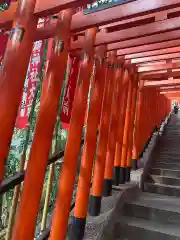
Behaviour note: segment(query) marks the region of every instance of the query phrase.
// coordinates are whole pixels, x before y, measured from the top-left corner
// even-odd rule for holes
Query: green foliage
[[[6,3],[2,3],[4,4],[0,5],[0,13],[2,11],[6,11],[9,7],[10,6]]]
[[[36,96],[35,102],[34,109],[29,120],[30,124],[29,125],[29,129],[19,129],[15,128],[14,131],[7,161],[5,166],[6,172],[6,178],[12,176],[19,171],[20,161],[21,157],[24,152],[26,153],[26,159],[28,160],[33,140],[34,133],[40,105],[40,100],[42,84],[45,70],[46,59],[47,47],[47,41],[46,43],[46,47],[44,52],[43,61],[41,68],[41,74],[39,75],[40,83],[39,89]],[[54,149],[53,144],[57,145],[56,146],[56,151],[64,149],[66,141],[67,136],[67,132],[61,129],[60,123],[60,119],[59,114],[60,114],[63,97],[64,87],[63,85],[62,93],[60,99],[60,104],[59,109],[56,126],[55,127],[53,141],[52,140],[52,149]],[[58,182],[60,174],[61,164],[58,160],[55,165],[55,176],[52,189],[49,206],[49,213],[51,213],[53,209],[55,201],[58,186]],[[38,218],[38,222],[41,221],[44,204],[45,197],[46,193],[48,176],[49,172],[49,168],[47,168],[45,177],[43,190],[42,197],[40,204],[40,208]],[[12,202],[14,190],[11,190],[5,194],[4,197],[6,204],[2,206],[3,214],[8,215]]]

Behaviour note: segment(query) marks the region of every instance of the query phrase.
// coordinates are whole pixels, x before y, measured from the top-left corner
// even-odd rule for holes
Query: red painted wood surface
[[[12,37],[8,40],[6,53],[5,54],[4,61],[0,75],[0,134],[0,182],[2,181],[4,174],[4,165],[7,158],[12,136],[17,114],[20,102],[29,61],[32,49],[34,35],[37,24],[37,19],[32,17],[33,12],[35,4],[35,0],[27,0],[20,3],[16,16],[13,23],[13,28]],[[22,64],[15,64],[20,63]]]
[[[56,239],[63,240],[65,239],[68,223],[68,219],[70,208],[73,190],[73,186],[75,181],[77,164],[81,141],[82,133],[82,128],[83,128],[88,95],[91,73],[93,68],[94,46],[95,38],[97,29],[93,28],[88,30],[86,34],[85,39],[86,39],[79,71],[78,78],[74,100],[71,118],[70,124],[64,157],[64,159],[60,177],[58,192],[56,200],[56,205],[54,211],[52,224],[52,228],[50,238],[52,240]]]
[[[164,54],[153,56],[138,58],[132,59],[131,62],[132,63],[138,64],[143,63],[156,61],[163,60],[169,60],[173,59],[180,58],[180,52],[176,52],[178,53],[166,54]]]
[[[110,65],[107,70],[107,74],[106,76],[107,80],[104,95],[103,105],[102,110],[100,124],[99,133],[99,137],[96,155],[95,162],[93,178],[92,189],[91,195],[94,196],[101,196],[103,188],[104,171],[105,167],[106,152],[107,150],[108,136],[110,121],[110,117],[112,104],[112,100],[114,88],[115,78],[115,69]],[[109,56],[108,63],[113,64],[115,63],[116,59],[116,52],[109,52]]]
[[[93,81],[91,93],[89,111],[87,120],[86,131],[86,136],[82,155],[81,166],[76,197],[76,201],[74,211],[74,216],[77,218],[86,218],[87,213],[91,181],[93,166],[93,162],[96,151],[97,135],[98,128],[100,120],[104,91],[105,93],[105,82],[107,67],[105,61],[103,63],[102,61],[106,55],[106,47],[103,46],[97,49],[95,60],[96,58],[95,65],[96,63],[95,74]]]
[[[109,23],[118,21],[122,19],[133,17],[140,15],[156,12],[167,9],[178,7],[180,7],[180,3],[179,0],[163,1],[154,1],[139,0],[132,2],[98,12],[86,15],[83,15],[83,13],[78,13],[74,18],[72,26],[73,29],[78,30],[86,29],[90,27],[95,26],[103,25]],[[38,16],[45,16],[57,13],[61,10],[65,8],[72,7],[76,7],[90,3],[94,1],[90,0],[63,0],[60,2],[56,0],[38,0],[36,5],[35,12]],[[17,4],[14,4],[6,13],[0,14],[0,26],[2,26],[9,21],[13,20]]]
[[[34,237],[34,233],[36,225],[36,220],[38,212],[47,165],[47,162],[51,148],[54,128],[58,111],[59,100],[67,62],[69,41],[70,27],[72,16],[72,9],[62,11],[59,15],[59,20],[56,29],[56,36],[54,40],[52,53],[50,58],[46,75],[43,84],[39,112],[36,124],[35,132],[32,145],[25,178],[23,188],[18,214],[17,216],[13,234],[13,239],[24,240],[32,240]],[[29,229],[25,229],[27,225]]]
[[[135,120],[137,109],[137,98],[139,86],[138,85],[139,83],[138,74],[134,72],[132,77],[134,78],[133,81],[132,101],[131,106],[130,121],[130,125],[128,131],[129,131],[128,133],[129,137],[128,141],[127,154],[126,167],[131,168],[131,164],[133,149],[133,144],[135,129]]]
[[[171,63],[157,64],[139,67],[138,70],[139,73],[146,73],[144,72],[148,73],[146,72],[158,71],[172,69],[176,69],[180,68],[180,63],[178,62],[176,63]]]
[[[175,71],[171,73],[170,74],[166,72],[162,73],[150,72],[152,73],[146,74],[148,73],[143,74],[142,72],[141,76],[141,79],[148,80],[157,80],[155,81],[160,80],[162,80],[167,79],[172,77],[175,78],[180,78],[180,71]]]
[[[180,21],[180,17],[169,19],[162,21],[156,22],[144,25],[131,28],[131,31],[128,29],[107,33],[103,33],[101,32],[97,34],[95,45],[98,45],[123,41],[131,39],[134,39],[130,41],[132,42],[124,42],[125,46],[119,46],[123,43],[119,43],[117,48],[121,48],[125,47],[142,45],[144,44],[163,41],[172,39],[176,39],[179,38],[180,32]],[[36,40],[48,38],[52,37],[54,34],[54,27],[55,26],[52,25],[48,26],[43,29],[37,29],[36,36]],[[83,40],[78,40],[74,42],[73,42],[71,46],[71,50],[80,49],[82,48],[83,44]],[[113,48],[109,47],[108,47],[109,50]],[[144,37],[148,35],[147,39]],[[141,37],[141,41],[139,40]]]
[[[114,161],[115,157],[116,143],[118,136],[117,127],[118,129],[119,111],[120,113],[119,109],[122,91],[123,79],[124,71],[122,61],[120,61],[119,64],[121,65],[119,69],[116,70],[115,81],[115,85],[112,103],[111,116],[109,129],[108,140],[105,165],[104,179],[107,180],[112,180],[113,178],[113,173]]]
[[[123,135],[122,147],[121,158],[121,167],[125,168],[126,166],[127,154],[129,139],[129,132],[131,116],[131,109],[132,101],[133,85],[133,81],[129,72],[128,88],[127,101],[125,117],[125,121]]]
[[[123,85],[121,91],[120,108],[119,116],[118,120],[117,135],[116,147],[115,154],[114,166],[116,167],[120,167],[121,159],[122,148],[123,140],[124,127],[125,121],[126,109],[127,103],[128,85],[129,76],[128,71],[127,69],[124,70],[123,79]]]
[[[180,40],[178,39],[172,40],[169,38],[163,40],[161,39],[159,40],[161,41],[156,43],[152,42],[152,43],[149,41],[148,40],[149,37],[145,37],[147,38],[147,41],[142,45],[137,45],[136,40],[128,40],[125,42],[129,42],[129,46],[126,47],[122,41],[123,45],[122,47],[121,44],[122,43],[117,43],[109,44],[108,47],[109,51],[111,49],[120,49],[117,51],[117,55],[119,56],[126,55],[126,59],[132,58],[127,56],[130,54],[140,54],[143,52],[147,52],[157,50],[162,50],[168,48],[175,47],[179,47],[180,43]],[[145,41],[145,38],[139,38],[139,41]],[[167,34],[169,35],[168,33],[164,34],[163,35],[164,38]],[[157,37],[161,34],[159,34],[155,37]],[[134,43],[136,43],[135,45],[134,47]],[[180,37],[180,32],[179,35]]]
[[[170,79],[168,80],[153,81],[146,81],[144,82],[144,86],[148,86],[146,87],[150,86],[148,87],[155,86],[164,86],[171,85],[169,86],[174,85],[178,84],[176,85],[180,84],[180,79]]]
[[[177,41],[178,46],[176,47],[170,47],[169,49],[168,44],[169,43],[171,42],[167,42],[163,43],[162,49],[158,50],[152,50],[152,51],[148,49],[148,50],[144,52],[139,49],[138,51],[140,52],[132,54],[127,54],[125,57],[125,59],[137,59],[135,58],[139,59],[147,57],[151,57],[159,55],[163,55],[176,53],[180,53],[180,48],[179,46],[180,42],[178,42],[180,40],[177,40]]]

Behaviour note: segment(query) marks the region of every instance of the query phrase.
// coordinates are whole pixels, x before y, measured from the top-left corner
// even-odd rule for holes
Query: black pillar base
[[[119,183],[121,184],[125,184],[126,180],[126,168],[124,167],[120,167],[120,174]]]
[[[127,167],[126,170],[126,182],[129,182],[130,181],[131,167]]]
[[[74,240],[82,240],[84,236],[86,221],[86,217],[85,219],[83,218],[79,218],[73,217],[72,219],[72,223],[71,223],[69,232],[68,237],[69,239]]]
[[[136,159],[132,159],[132,163],[131,166],[132,164],[132,169],[135,170],[139,169],[138,168],[138,160]]]
[[[120,167],[114,167],[114,181],[113,182],[115,186],[118,186],[119,185],[120,173]]]
[[[101,206],[101,196],[95,196],[91,195],[90,197],[89,208],[89,215],[92,216],[98,216],[100,212]]]
[[[112,179],[104,179],[103,194],[103,196],[108,197],[106,196],[111,196],[112,192]]]

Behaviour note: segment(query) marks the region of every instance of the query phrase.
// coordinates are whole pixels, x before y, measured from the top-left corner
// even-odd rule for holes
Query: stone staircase
[[[144,192],[141,193],[137,200],[125,203],[122,211],[122,215],[116,225],[116,237],[113,239],[126,240],[180,240],[180,115],[173,115],[169,123],[166,127],[164,135],[162,136],[158,145],[154,150],[152,168],[144,185]]]

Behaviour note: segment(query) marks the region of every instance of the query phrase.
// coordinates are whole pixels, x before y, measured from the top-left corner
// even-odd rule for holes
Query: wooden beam
[[[180,99],[180,92],[178,91],[174,92],[170,92],[172,93],[168,92],[165,92],[163,93],[167,98],[172,99],[178,99],[176,100]]]
[[[180,58],[180,52],[176,52],[178,53],[166,54],[165,54],[154,56],[145,57],[139,58],[131,59],[131,63],[139,64],[142,63],[157,61],[162,60],[168,60],[173,59]],[[180,48],[179,49],[180,51]]]
[[[162,32],[166,32],[175,30],[180,29],[180,17],[179,17],[172,19],[168,19],[166,20],[148,24],[145,25],[123,30],[110,33],[101,33],[97,35],[96,45],[105,44],[111,43],[114,42],[124,41],[129,39],[142,37],[145,36],[154,34],[158,34]]]
[[[171,77],[176,78],[180,78],[180,71],[175,71],[170,74],[167,73],[167,70],[166,72],[156,73],[158,72],[145,73],[141,73],[140,79],[141,78],[143,80],[152,80],[150,81],[154,80],[154,81],[167,79]]]
[[[180,44],[180,39],[179,41],[180,35],[180,30],[176,30],[176,31],[169,32],[157,34],[151,35],[153,36],[148,36],[139,38],[139,37],[134,39],[123,41],[117,43],[113,43],[108,45],[108,51],[114,50],[116,49],[120,49],[122,50],[118,50],[118,55],[122,55],[137,52],[155,49],[160,49],[166,46],[167,47],[176,46]],[[53,30],[51,26],[47,26],[45,31],[42,29],[38,29],[37,32],[35,40],[43,39],[48,38],[54,35],[55,27]],[[71,50],[76,50],[77,48],[81,48],[83,44],[83,41],[76,41],[71,44]],[[105,36],[105,34],[101,35],[100,33],[97,39],[96,45],[98,45],[100,40],[101,40],[102,36]],[[112,35],[117,36],[117,32],[113,33],[109,35],[108,35],[110,40]],[[127,28],[126,32],[130,32]],[[121,36],[117,38],[121,40]],[[135,28],[137,32],[138,29]],[[121,31],[119,31],[123,33],[125,32]],[[149,44],[153,44],[149,46],[148,47]],[[148,31],[145,33],[148,34]],[[173,40],[173,39],[177,39],[178,40]],[[102,37],[105,38],[106,40],[106,37]],[[132,48],[133,46],[133,49],[129,49]],[[164,26],[163,29],[165,29]],[[157,23],[152,23],[155,24]],[[162,32],[162,27],[161,30]],[[167,40],[172,40],[170,41]],[[166,42],[163,41],[168,41]],[[141,46],[139,47],[136,46]]]
[[[71,8],[76,8],[80,6],[85,6],[89,3],[91,3],[94,1],[92,0],[63,0],[59,1],[55,0],[48,1],[50,0],[37,0],[36,3],[35,10],[34,14],[38,16],[39,17],[43,17],[55,14],[64,9]],[[0,12],[0,28],[10,28],[12,24],[12,22],[15,16],[18,3],[16,2],[12,2],[8,10],[3,12]]]
[[[180,7],[180,3],[179,0],[163,1],[156,1],[139,0],[121,5],[101,11],[85,15],[81,12],[77,14],[72,23],[72,27],[75,31],[80,30],[86,29],[94,26],[98,26],[118,21],[120,20],[143,15],[150,13],[158,12],[162,10],[165,10],[177,7]],[[87,3],[91,3],[93,1],[83,0],[63,0],[59,1],[55,0],[39,0],[36,5],[35,14],[41,17],[46,16],[53,14],[58,13],[61,9],[71,7],[75,7],[83,5],[85,6]],[[15,3],[12,8],[7,11],[6,10],[6,14],[2,13],[0,15],[0,27],[6,26],[7,22],[12,22],[14,17],[17,5]]]
[[[178,85],[173,84],[171,85],[166,86],[168,85],[166,85],[156,86],[160,89],[165,90],[166,88],[170,88],[168,89],[172,88],[175,89],[173,88],[180,87],[179,83]]]
[[[180,85],[170,85],[172,86],[167,86],[163,87],[165,86],[158,88],[162,91],[169,90],[175,90],[180,89]]]
[[[168,43],[171,43],[172,41],[167,42],[163,43],[158,43],[163,45],[161,46],[164,47],[160,50],[157,50],[142,52],[143,51],[131,54],[127,54],[125,57],[126,60],[133,59],[148,57],[151,57],[159,55],[169,54],[176,53],[180,53],[180,40],[173,40],[177,42],[178,47],[174,47],[168,48],[166,47]],[[141,49],[141,47],[137,47],[139,48],[134,51],[142,50]],[[156,43],[154,47],[157,45]],[[149,44],[148,46],[150,46]]]
[[[165,33],[155,34],[151,36],[142,37],[134,39],[124,41],[116,43],[108,44],[108,51],[110,51],[114,50],[121,49],[121,52],[120,50],[118,51],[118,55],[123,55],[126,53],[130,53],[132,49],[126,50],[129,49],[127,48],[138,47],[138,46],[142,49],[148,48],[147,46],[150,44],[154,44],[151,49],[159,49],[158,47],[158,43],[165,42],[165,41],[169,41],[172,42],[168,44],[171,46],[175,46],[172,44],[177,44],[177,40],[179,43],[180,35],[180,30],[176,30],[178,31],[174,31]],[[74,44],[73,42],[71,50],[76,50],[76,49],[78,46],[75,42]],[[175,43],[172,41],[175,39],[177,39]],[[79,44],[79,48],[83,42],[83,40],[81,44]],[[155,46],[156,44],[157,46],[157,47]],[[127,49],[125,50],[122,49]],[[37,38],[36,40],[38,40]],[[168,48],[168,45],[167,46]]]
[[[180,79],[167,79],[169,80],[154,81],[146,81],[144,82],[144,86],[148,87],[151,86],[163,86],[180,84]]]
[[[163,64],[150,65],[146,66],[141,66],[138,68],[138,72],[141,73],[145,73],[154,71],[158,71],[172,69],[179,69],[180,67],[180,63],[167,63]]]
[[[72,23],[72,27],[75,31],[80,30],[86,29],[95,26],[100,26],[109,23],[115,22],[120,20],[138,16],[147,14],[149,13],[158,12],[162,10],[170,9],[174,7],[180,7],[180,3],[179,0],[172,0],[171,2],[165,1],[152,1],[142,0],[138,0],[125,4],[121,5],[111,8],[98,12],[86,15],[85,15],[81,12],[78,13],[74,19]]]
[[[117,51],[117,55],[120,56],[127,54],[135,53],[152,50],[156,50],[170,47],[179,46],[180,40],[179,41],[180,35],[180,31],[178,30],[170,33],[168,32],[166,33],[156,34],[152,36],[149,36],[136,39],[133,39],[117,43],[109,44],[108,47],[108,51],[109,51],[116,49],[120,49]]]
[[[180,15],[180,7],[176,7],[178,8],[174,8],[162,11],[152,13],[144,15],[138,16],[132,17],[134,18],[123,19],[120,21],[115,22],[103,25],[100,25],[99,27],[100,31],[102,29],[107,29],[109,33],[110,32],[134,27],[144,25],[146,24],[164,20],[168,18],[179,17]],[[83,34],[84,32],[83,30],[79,32],[74,33],[79,35],[79,33]]]
[[[162,11],[152,13],[144,15],[138,16],[132,17],[134,18],[123,19],[123,20],[111,23],[100,26],[99,25],[99,29],[105,29],[103,28],[110,29],[117,28],[125,26],[132,27],[136,24],[136,26],[140,25],[148,23],[152,22],[157,21],[163,20],[168,18],[175,17],[175,16],[178,17],[180,13],[180,7],[176,7],[178,8],[174,8]],[[162,18],[163,16],[163,19]]]
[[[180,17],[176,17],[178,18],[169,19],[162,21],[152,23],[140,26],[134,27],[130,29],[126,29],[118,31],[107,33],[100,32],[97,35],[95,46],[99,45],[112,43],[126,41],[124,40],[132,39],[137,42],[137,39],[133,39],[148,36],[152,38],[150,39],[157,42],[161,41],[158,38],[163,36],[165,32],[167,32],[167,36],[169,36],[168,40],[170,40],[170,34],[171,34],[171,39],[172,39],[177,36],[177,32],[178,32],[178,36],[179,38],[180,30],[176,31],[180,28]],[[44,28],[38,29],[37,28],[36,36],[36,40],[53,37],[55,32],[55,25],[50,25]],[[73,43],[72,48],[73,49],[81,49],[83,45],[83,41],[79,40],[78,40]],[[153,36],[153,34],[163,34],[157,37],[158,36]],[[172,31],[175,30],[172,34],[169,32]],[[72,24],[72,26],[72,32],[74,29]],[[147,41],[146,38],[143,40]]]
[[[175,93],[179,92],[180,94],[180,88],[178,89],[176,89],[172,90],[174,89],[169,89],[168,91],[168,89],[164,91],[161,91],[160,94],[174,93]]]

